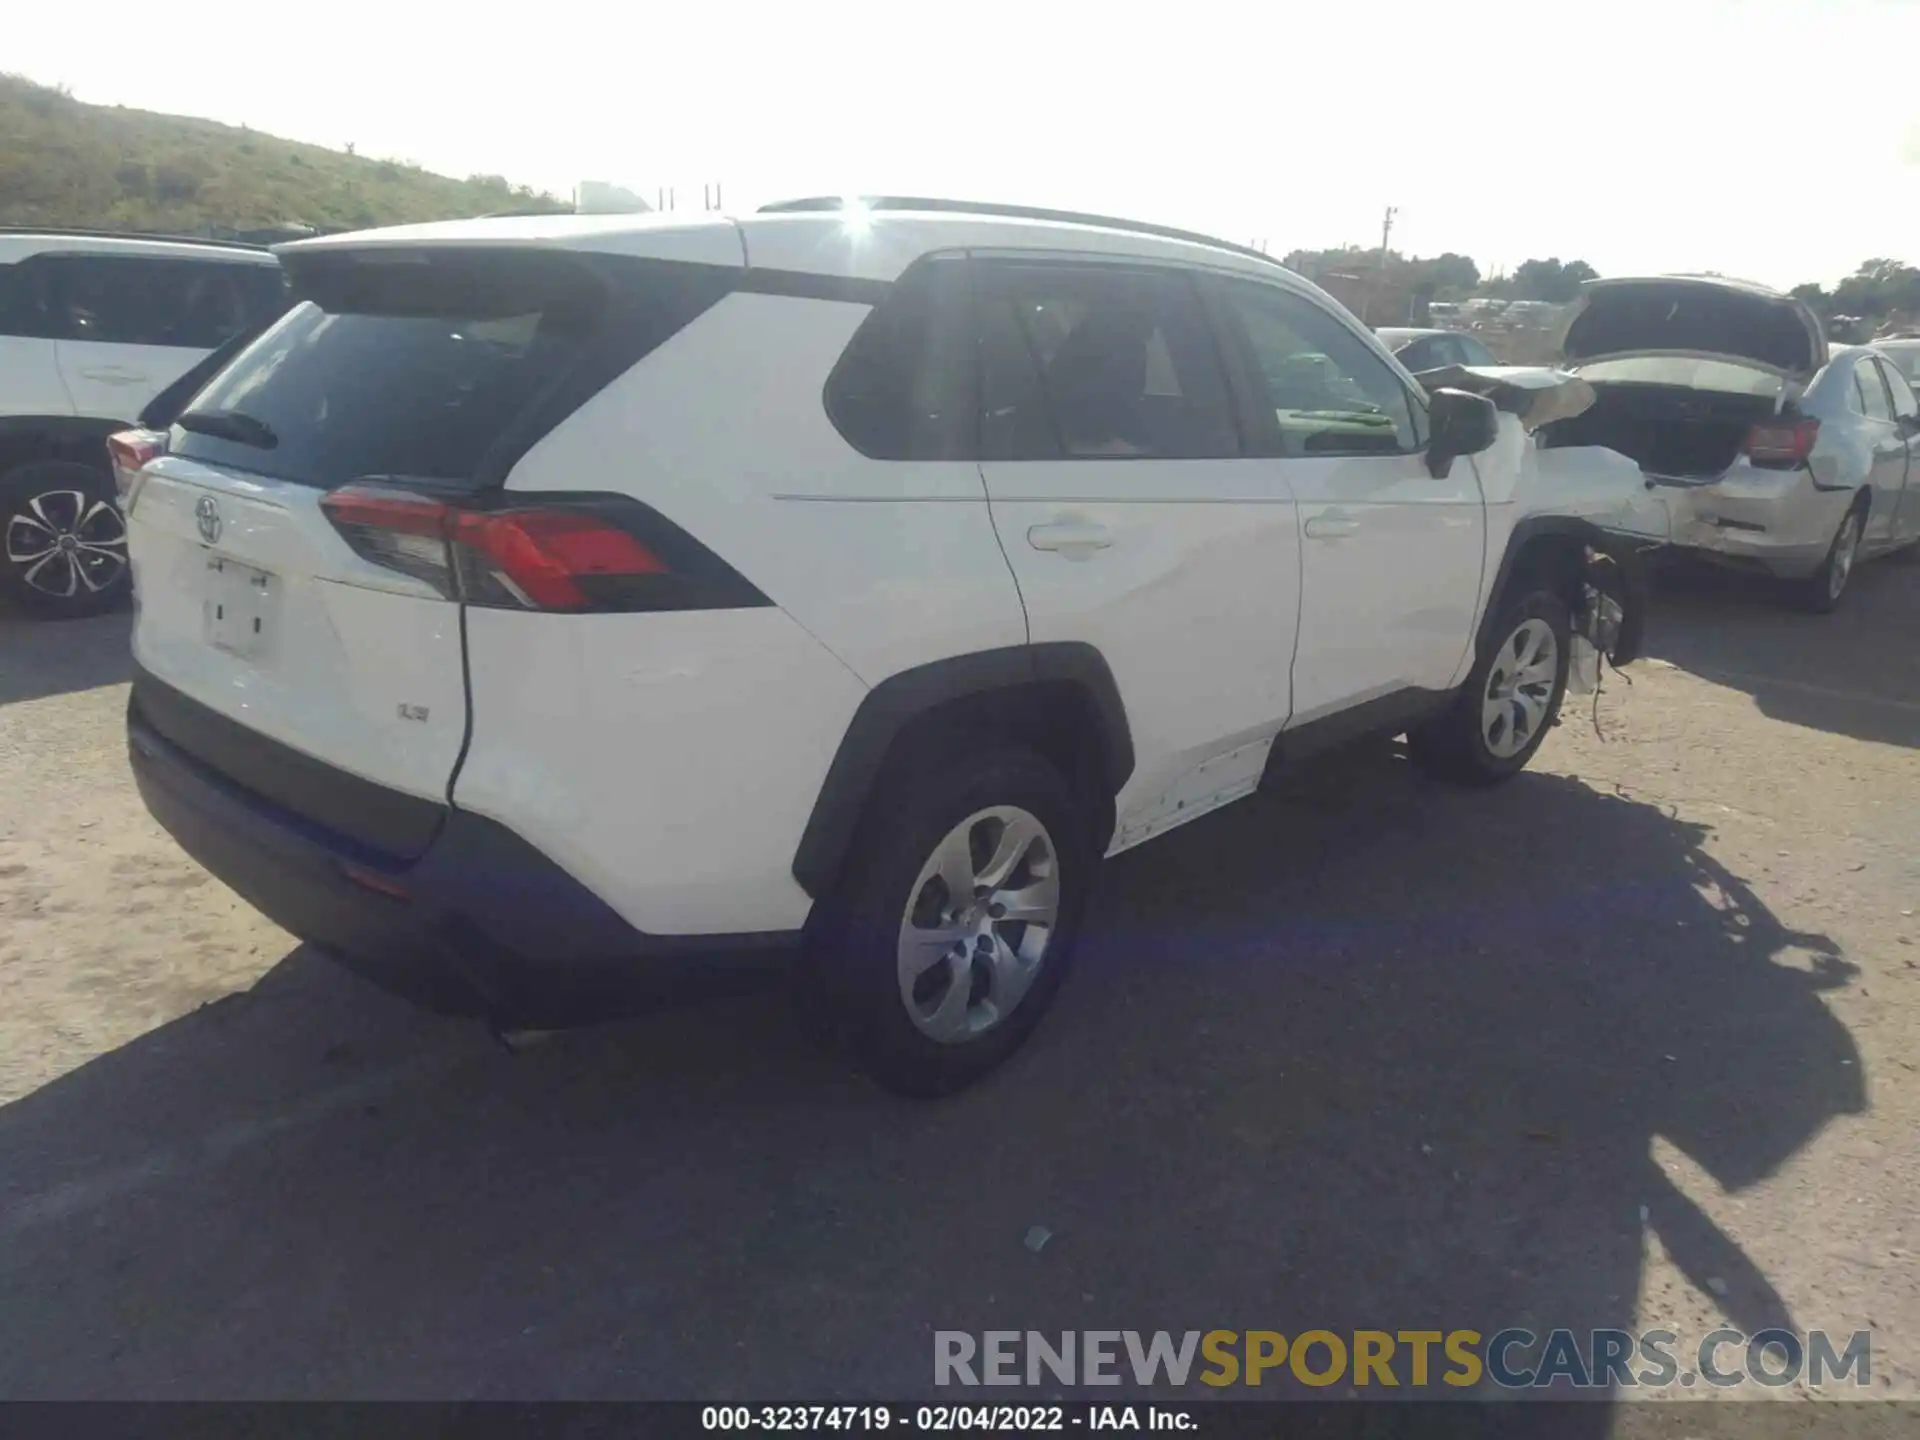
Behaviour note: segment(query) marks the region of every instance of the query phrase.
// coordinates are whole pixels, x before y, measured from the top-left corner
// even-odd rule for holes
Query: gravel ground
[[[1920,1398],[1915,1060],[1920,1059],[1920,564],[1868,566],[1844,613],[1822,620],[1784,610],[1766,587],[1687,575],[1664,582],[1650,662],[1605,690],[1596,733],[1584,702],[1515,784],[1481,795],[1427,786],[1388,748],[1212,816],[1112,864],[1078,971],[1037,1041],[991,1082],[945,1105],[882,1096],[801,1039],[778,996],[752,997],[567,1035],[510,1055],[473,1026],[416,1013],[293,944],[175,850],[139,808],[122,755],[125,618],[56,627],[0,619],[0,1392],[0,1396],[909,1396],[929,1390],[933,1329],[1666,1327],[1695,1338],[1719,1323],[1873,1330],[1875,1394]]]

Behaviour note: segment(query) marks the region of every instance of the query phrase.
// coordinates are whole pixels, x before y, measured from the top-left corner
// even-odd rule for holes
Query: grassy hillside
[[[291,223],[336,230],[561,205],[494,175],[455,180],[404,163],[356,156],[202,120],[83,103],[17,76],[0,75],[0,225],[48,225],[193,233],[260,228]]]

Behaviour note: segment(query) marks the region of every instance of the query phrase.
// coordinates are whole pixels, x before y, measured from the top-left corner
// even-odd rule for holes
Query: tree
[[[1597,271],[1580,259],[1562,263],[1556,256],[1545,259],[1528,259],[1515,268],[1512,279],[1517,298],[1558,303],[1564,303],[1575,298],[1581,285],[1587,281],[1598,278]]]
[[[1423,284],[1431,284],[1434,298],[1452,298],[1466,295],[1478,287],[1481,281],[1481,273],[1477,265],[1470,257],[1452,252],[1446,252],[1436,257],[1412,262]]]
[[[1793,297],[1802,301],[1824,319],[1835,313],[1832,295],[1817,283],[1805,283],[1795,287],[1788,293]]]
[[[1832,312],[1867,317],[1880,317],[1897,311],[1909,313],[1920,309],[1920,271],[1902,262],[1877,257],[1863,262],[1852,275],[1842,280],[1834,289],[1831,300]]]

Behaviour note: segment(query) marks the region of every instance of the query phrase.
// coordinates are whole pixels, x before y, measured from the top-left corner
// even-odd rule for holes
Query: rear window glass
[[[530,445],[521,422],[568,394],[570,409],[672,333],[720,293],[718,285],[615,286],[606,276],[563,258],[506,252],[446,256],[443,251],[312,257],[294,275],[301,303],[224,368],[189,402],[186,425],[176,423],[170,447],[175,453],[278,479],[328,488],[362,477],[393,476],[480,487],[492,477],[489,454],[513,432]],[[191,416],[210,412],[244,418],[238,434],[210,434],[193,427]],[[596,372],[585,390],[578,385],[582,371]]]
[[[1910,384],[1920,383],[1920,346],[1889,346],[1884,348],[1887,356],[1894,366]]]
[[[1856,408],[1862,415],[1881,420],[1891,420],[1893,416],[1887,389],[1875,364],[1869,358],[1855,365]]]

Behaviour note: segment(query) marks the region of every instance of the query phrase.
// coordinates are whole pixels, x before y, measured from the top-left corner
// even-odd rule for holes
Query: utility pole
[[[1398,207],[1388,206],[1384,214],[1379,263],[1378,288],[1383,294],[1386,286],[1387,258],[1391,231]],[[1361,320],[1363,324],[1368,322],[1368,311],[1370,307],[1370,295],[1363,291]]]

